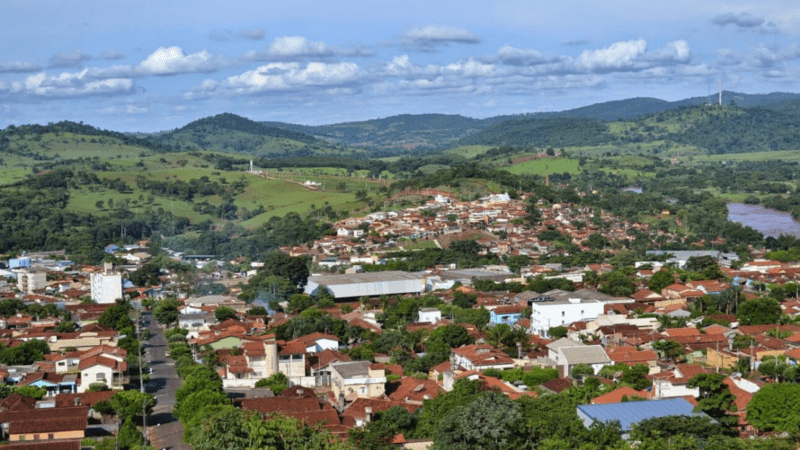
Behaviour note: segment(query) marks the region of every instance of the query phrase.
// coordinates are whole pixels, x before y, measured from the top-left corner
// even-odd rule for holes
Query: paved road
[[[148,327],[152,336],[146,346],[146,357],[153,371],[148,382],[145,387],[146,391],[155,395],[157,399],[157,404],[149,421],[149,432],[151,444],[158,449],[183,450],[191,450],[192,447],[182,442],[182,438],[184,430],[180,422],[172,416],[172,412],[175,402],[175,393],[182,383],[175,370],[174,362],[166,357],[167,347],[167,340],[150,312],[143,312],[142,319],[149,322]]]

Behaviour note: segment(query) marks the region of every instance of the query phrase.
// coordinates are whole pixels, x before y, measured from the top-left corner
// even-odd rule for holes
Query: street
[[[144,358],[148,361],[152,371],[149,382],[145,386],[146,392],[156,395],[157,403],[149,420],[149,438],[152,445],[158,449],[189,450],[193,448],[182,442],[182,438],[184,430],[182,424],[171,415],[175,402],[175,393],[182,383],[175,370],[174,362],[166,357],[167,341],[158,324],[150,312],[146,311],[142,315],[142,320],[149,322],[147,326],[151,333],[151,338],[146,342]]]

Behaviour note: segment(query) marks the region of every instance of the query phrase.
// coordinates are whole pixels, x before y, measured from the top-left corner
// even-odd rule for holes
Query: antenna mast
[[[722,78],[720,78],[719,81],[719,106],[722,106]]]

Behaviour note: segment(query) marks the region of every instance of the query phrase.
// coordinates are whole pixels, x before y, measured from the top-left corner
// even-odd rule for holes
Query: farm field
[[[542,158],[518,163],[503,168],[511,173],[519,175],[522,174],[530,174],[543,175],[551,173],[577,173],[579,170],[579,164],[578,160],[566,158]]]

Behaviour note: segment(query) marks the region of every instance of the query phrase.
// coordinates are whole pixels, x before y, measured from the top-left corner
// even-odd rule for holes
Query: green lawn
[[[543,175],[553,173],[562,173],[566,172],[573,173],[578,173],[579,169],[578,160],[567,158],[543,158],[529,161],[504,167],[504,169],[513,174],[534,174]]]

